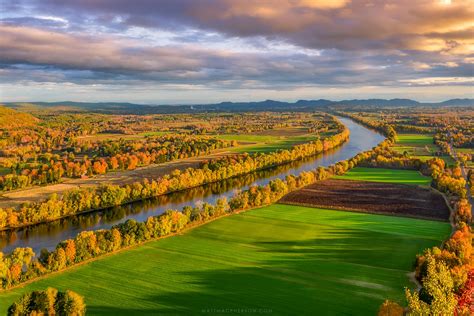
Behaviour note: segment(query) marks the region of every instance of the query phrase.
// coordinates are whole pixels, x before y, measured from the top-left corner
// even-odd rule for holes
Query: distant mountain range
[[[224,102],[213,104],[177,105],[151,105],[117,102],[100,102],[96,103],[64,101],[65,102],[17,102],[3,103],[5,106],[13,108],[32,107],[44,107],[49,108],[54,107],[69,108],[79,110],[85,110],[100,113],[143,114],[178,113],[201,112],[210,112],[227,111],[231,112],[246,111],[311,111],[316,109],[334,107],[334,108],[349,107],[363,108],[376,106],[389,107],[413,107],[418,106],[451,107],[459,107],[474,106],[474,99],[451,99],[446,101],[435,103],[424,103],[409,99],[368,99],[364,100],[356,99],[352,100],[334,101],[324,99],[314,100],[300,100],[294,103],[269,100],[254,102]]]

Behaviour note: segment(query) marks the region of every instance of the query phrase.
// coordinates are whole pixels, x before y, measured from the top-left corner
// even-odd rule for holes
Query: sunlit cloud
[[[413,79],[405,80],[400,80],[400,82],[412,84],[417,85],[445,85],[450,84],[448,85],[457,84],[463,84],[474,83],[474,78],[470,77],[428,77],[426,78]]]

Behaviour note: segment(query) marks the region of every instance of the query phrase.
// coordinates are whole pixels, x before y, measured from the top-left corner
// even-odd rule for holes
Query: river
[[[283,178],[290,174],[298,174],[304,171],[312,170],[320,166],[326,167],[339,161],[348,159],[363,151],[369,150],[385,138],[380,134],[346,118],[339,117],[340,121],[350,130],[350,140],[338,148],[317,156],[310,157],[306,159],[265,170],[260,171],[230,179],[179,192],[174,193],[101,211],[88,213],[67,218],[52,222],[0,233],[0,250],[7,254],[17,247],[31,247],[37,255],[42,248],[53,249],[60,241],[74,237],[80,232],[86,230],[95,230],[109,228],[128,219],[134,219],[138,221],[144,221],[150,216],[160,214],[169,209],[181,210],[183,206],[204,202],[213,203],[217,198],[225,196],[232,196],[236,190],[244,190],[251,185],[264,185],[276,178]]]

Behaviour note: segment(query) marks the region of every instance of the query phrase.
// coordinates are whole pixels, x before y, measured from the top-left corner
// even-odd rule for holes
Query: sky
[[[422,101],[438,101],[453,98],[474,97],[474,0],[158,0],[0,0],[0,101],[44,101],[131,102],[151,104],[184,104],[273,99],[291,101],[301,99],[410,98]]]

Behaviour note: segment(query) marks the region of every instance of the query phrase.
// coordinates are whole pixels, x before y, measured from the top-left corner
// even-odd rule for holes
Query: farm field
[[[374,213],[443,220],[448,220],[450,212],[443,197],[438,193],[428,188],[420,187],[414,188],[410,185],[374,182],[334,179],[321,181],[288,194],[279,202],[287,204],[301,205],[326,208]]]
[[[401,153],[408,153],[408,155],[413,156],[420,159],[424,161],[433,158],[435,153],[439,150],[433,142],[433,135],[413,134],[399,134],[397,137],[397,142],[393,148],[396,152]]]
[[[251,134],[212,134],[207,136],[223,140],[236,140],[240,145],[228,149],[232,152],[242,153],[246,152],[251,153],[260,152],[265,153],[281,149],[289,149],[295,144],[307,142],[314,140],[318,138],[317,134],[310,134],[306,128],[279,128]],[[143,139],[148,136],[161,136],[173,133],[167,131],[157,131],[153,132],[145,132],[131,135],[123,134],[101,133],[94,135],[84,136],[78,137],[78,140],[100,141],[101,140],[115,140],[122,139],[126,140],[139,139]],[[330,132],[320,136],[328,137],[335,133]]]
[[[146,135],[142,134],[130,134],[110,133],[100,133],[93,135],[81,136],[77,137],[78,142],[85,141],[98,141],[113,140],[117,140],[121,139],[126,140],[135,140],[144,139]]]
[[[429,145],[433,144],[433,137],[432,135],[422,134],[398,134],[397,136],[399,145],[400,144],[419,145],[423,146],[424,145]]]
[[[214,135],[214,137],[224,140],[236,140],[240,145],[230,149],[230,151],[240,153],[258,153],[256,152],[265,153],[275,151],[279,149],[288,149],[297,144],[308,142],[318,139],[318,136],[314,134],[308,134],[308,131],[304,129],[280,129],[268,131],[258,134],[236,134]]]
[[[402,154],[406,153],[409,155],[424,161],[431,159],[437,156],[434,154],[440,150],[433,142],[433,136],[426,134],[399,134],[397,137],[397,142],[393,148],[397,152]],[[449,155],[440,156],[449,164],[452,165],[454,162]]]
[[[431,178],[424,176],[417,171],[411,170],[391,169],[377,168],[373,168],[357,167],[350,170],[346,173],[340,176],[335,176],[334,179],[352,180],[359,181],[381,182],[388,183],[394,183],[412,185],[421,185],[428,186],[431,182]]]
[[[472,148],[456,148],[456,152],[464,153],[473,154],[474,154],[474,149]]]
[[[332,314],[373,315],[386,297],[402,303],[404,286],[411,287],[407,274],[412,271],[412,264],[416,254],[428,247],[439,244],[450,233],[450,225],[441,222],[312,208],[277,204],[220,219],[177,236],[148,243],[142,246],[113,255],[4,293],[0,297],[0,314],[5,314],[7,306],[25,292],[50,286],[60,289],[70,289],[84,296],[89,315],[105,314],[124,315],[145,313],[172,314],[193,314],[222,309],[255,308],[275,315],[328,313]]]

